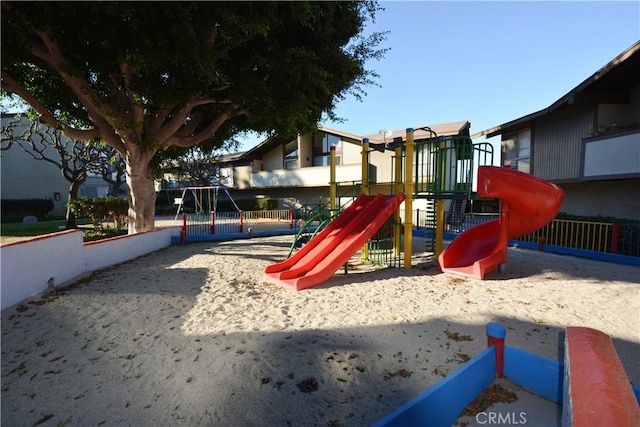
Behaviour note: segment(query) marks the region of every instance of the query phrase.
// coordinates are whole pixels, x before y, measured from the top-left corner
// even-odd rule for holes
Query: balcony
[[[640,128],[628,131],[587,138],[583,139],[583,178],[588,180],[603,179],[614,179],[640,177]]]
[[[330,181],[330,168],[327,166],[317,166],[289,170],[285,169],[255,172],[250,174],[250,187],[255,188],[294,187],[319,187],[328,186]],[[340,182],[347,181],[360,181],[362,173],[360,164],[336,165],[336,181]]]

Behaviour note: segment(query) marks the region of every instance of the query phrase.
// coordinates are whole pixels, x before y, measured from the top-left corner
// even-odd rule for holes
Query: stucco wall
[[[282,169],[284,164],[283,157],[283,146],[279,145],[262,156],[262,168],[264,171],[277,170]]]
[[[57,286],[97,269],[120,263],[171,245],[171,236],[180,234],[180,227],[167,227],[148,232],[83,244],[82,232],[78,230],[65,231],[5,245],[0,248],[1,267],[0,272],[0,308],[3,310],[29,297],[45,291],[51,278]]]
[[[565,199],[561,208],[561,212],[577,215],[592,216],[607,216],[640,220],[640,179],[627,179],[629,180],[605,181],[596,181],[566,184],[559,184],[565,192]]]

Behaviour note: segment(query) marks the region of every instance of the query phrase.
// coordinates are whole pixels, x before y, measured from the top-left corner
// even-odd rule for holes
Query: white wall
[[[0,309],[4,309],[18,303],[23,300],[46,290],[49,278],[53,278],[56,286],[95,270],[123,262],[171,245],[171,235],[180,235],[180,227],[167,227],[144,233],[119,237],[93,242],[83,243],[81,230],[65,231],[5,245],[0,248]]]
[[[356,144],[343,140],[341,146],[342,144],[342,164],[346,165],[349,164],[360,164],[362,161],[362,145]]]

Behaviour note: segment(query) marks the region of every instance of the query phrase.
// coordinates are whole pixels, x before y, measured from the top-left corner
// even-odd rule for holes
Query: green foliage
[[[52,233],[59,232],[61,228],[65,226],[65,220],[58,220],[56,221],[43,221],[36,223],[2,223],[0,230],[0,235],[2,238],[9,237],[16,237],[37,236]]]
[[[123,230],[126,226],[127,222],[128,204],[127,199],[111,196],[92,198],[83,197],[76,199],[70,200],[70,209],[79,217],[88,218],[93,225],[94,229],[100,232],[105,232],[105,225],[104,220],[112,222],[114,230]],[[106,227],[109,227],[107,223]]]
[[[626,218],[612,217],[608,217],[597,215],[596,216],[592,215],[591,216],[570,214],[565,212],[559,212],[555,219],[572,220],[578,221],[597,222],[607,223],[630,224],[640,224],[640,221]]]
[[[373,84],[377,74],[364,68],[368,60],[381,58],[386,50],[378,48],[386,33],[361,34],[380,8],[375,1],[287,2],[25,2],[3,1],[1,35],[2,90],[8,95],[17,95],[28,101],[43,123],[77,140],[101,139],[124,155],[131,176],[145,177],[129,183],[134,221],[130,225],[133,231],[142,231],[153,222],[140,194],[149,194],[153,184],[149,177],[157,173],[163,160],[177,158],[189,147],[202,146],[206,151],[220,147],[236,135],[251,131],[284,137],[312,130],[323,117],[338,119],[333,112],[337,103],[349,93],[360,99],[365,87]]]
[[[277,199],[267,198],[259,198],[257,199],[256,200],[256,208],[255,210],[261,211],[272,210],[276,210],[278,206],[278,201]]]
[[[202,102],[192,105],[191,119],[174,134],[179,138],[197,136],[215,121],[224,118],[219,129],[211,134],[207,142],[217,147],[236,134],[249,130],[271,133],[292,134],[312,129],[325,113],[332,117],[335,103],[350,93],[358,97],[365,93],[363,88],[374,83],[376,73],[365,68],[366,60],[381,58],[386,51],[377,47],[385,38],[385,33],[375,33],[366,37],[360,34],[380,9],[375,1],[312,2],[104,2],[56,3],[10,2],[3,2],[2,51],[3,87],[11,94],[17,89],[3,77],[10,76],[39,101],[61,124],[83,127],[103,126],[107,121],[120,129],[128,129],[139,136],[138,142],[156,151],[163,142],[146,133],[158,113],[177,112],[195,99]],[[50,52],[47,37],[56,43],[62,56],[56,59],[38,54],[43,48]],[[144,123],[132,119],[131,106],[144,106]],[[82,80],[84,96],[71,86],[67,77]],[[187,147],[181,144],[168,144],[161,151],[169,156],[173,147]],[[95,110],[87,108],[86,102],[114,107]],[[100,119],[88,116],[88,110],[100,115]]]
[[[1,210],[2,222],[20,222],[24,216],[36,216],[39,220],[43,220],[47,218],[50,211],[54,209],[54,202],[50,199],[3,199],[1,202]]]

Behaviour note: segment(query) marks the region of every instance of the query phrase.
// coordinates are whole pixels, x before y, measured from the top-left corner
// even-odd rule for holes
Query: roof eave
[[[619,55],[560,98],[548,107],[539,111],[506,123],[491,128],[480,132],[473,135],[472,138],[484,136],[488,138],[502,134],[531,121],[536,118],[550,113],[565,105],[572,105],[577,95],[585,90],[596,81],[602,78],[615,68],[635,54],[640,50],[640,40]]]

